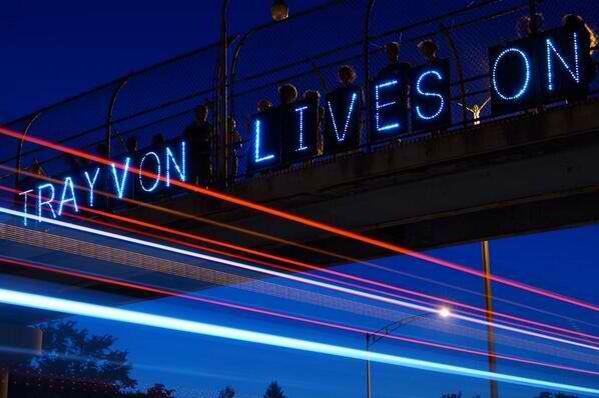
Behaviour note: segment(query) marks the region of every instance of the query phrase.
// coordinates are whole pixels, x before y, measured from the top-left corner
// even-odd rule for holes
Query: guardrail
[[[360,84],[368,91],[372,78],[385,64],[382,46],[389,41],[401,42],[401,60],[417,64],[421,61],[416,45],[420,40],[432,38],[439,44],[441,57],[450,59],[452,66],[452,109],[454,124],[448,129],[457,129],[491,118],[488,107],[483,109],[477,121],[468,109],[485,101],[489,94],[487,51],[490,46],[511,40],[519,35],[515,28],[523,17],[541,13],[546,27],[559,25],[561,17],[567,13],[580,14],[591,24],[599,20],[599,12],[593,0],[476,0],[463,3],[439,0],[421,0],[416,9],[413,3],[388,0],[334,0],[291,16],[288,20],[257,26],[242,34],[229,35],[226,73],[219,73],[221,43],[215,43],[133,73],[8,123],[6,127],[28,134],[49,137],[54,141],[94,152],[100,144],[106,145],[108,156],[116,158],[126,151],[125,140],[132,135],[137,137],[141,147],[149,146],[151,137],[159,133],[167,140],[177,137],[191,121],[193,108],[199,103],[209,103],[213,115],[222,115],[215,105],[221,103],[219,87],[226,86],[228,115],[236,121],[244,143],[248,138],[248,123],[259,99],[268,98],[274,101],[277,85],[290,82],[301,90],[316,89],[325,92],[336,86],[336,70],[340,64],[352,64],[358,73]],[[66,168],[64,156],[21,140],[15,144],[14,154],[1,162],[20,170],[37,161],[42,164],[47,174],[58,175]],[[251,178],[246,166],[248,145],[238,155],[240,164],[236,176],[219,173],[215,184],[222,186]],[[229,164],[232,151],[221,140],[219,145],[213,145],[213,165]],[[343,154],[318,156],[290,167],[306,167]],[[379,150],[397,139],[371,145],[367,143],[353,151]],[[3,182],[11,177],[17,186],[19,175],[10,173],[0,177]],[[432,138],[425,130],[414,135],[413,139]],[[592,88],[593,95],[599,87],[596,81]],[[369,118],[364,116],[364,124],[368,126]],[[213,119],[214,126],[224,124]],[[369,109],[361,109],[365,116]]]

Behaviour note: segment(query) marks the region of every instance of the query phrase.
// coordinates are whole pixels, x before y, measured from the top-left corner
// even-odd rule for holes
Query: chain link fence
[[[559,26],[561,18],[566,13],[580,14],[592,27],[599,22],[599,10],[595,0],[455,0],[420,0],[416,8],[412,2],[398,2],[394,0],[333,0],[291,16],[287,21],[265,24],[231,37],[228,58],[229,113],[236,122],[244,144],[238,155],[240,162],[237,175],[228,177],[228,181],[215,181],[220,186],[244,181],[253,177],[246,172],[249,149],[249,122],[260,99],[268,99],[277,104],[277,87],[283,83],[293,83],[301,92],[313,88],[323,94],[337,86],[337,68],[343,64],[352,64],[358,75],[358,83],[367,88],[371,79],[386,63],[383,46],[392,40],[401,44],[400,58],[414,65],[422,63],[416,44],[423,39],[433,39],[440,47],[440,56],[451,61],[453,130],[472,123],[472,113],[465,108],[484,103],[489,96],[487,48],[517,38],[517,22],[535,9],[543,15],[543,29]],[[160,134],[167,140],[177,138],[192,120],[192,110],[197,104],[208,103],[212,116],[216,113],[220,43],[215,43],[134,73],[6,124],[8,128],[95,153],[101,144],[107,144],[109,157],[117,158],[125,153],[127,137],[136,136],[140,148],[147,147],[154,136]],[[36,162],[41,163],[46,174],[59,175],[70,167],[65,156],[23,140],[7,150],[13,153],[1,162],[10,168],[24,169]],[[283,173],[301,167],[310,167],[343,154],[320,157],[268,173]],[[3,171],[0,175],[2,185],[16,184],[15,173]],[[374,149],[369,146],[358,150],[382,150],[398,143],[396,139]],[[489,106],[481,112],[481,120],[491,118]],[[595,81],[592,86],[592,94],[598,90],[599,84]]]

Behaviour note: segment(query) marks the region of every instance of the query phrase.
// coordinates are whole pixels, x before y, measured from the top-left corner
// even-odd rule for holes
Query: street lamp
[[[273,20],[276,21],[282,21],[288,18],[289,14],[289,8],[285,1],[283,0],[273,0],[273,3],[271,9],[271,15]]]
[[[443,319],[451,317],[452,313],[450,308],[446,306],[441,306],[437,311],[431,312],[427,312],[403,318],[397,321],[393,322],[378,330],[372,333],[366,333],[366,351],[369,351],[371,346],[401,327],[411,323],[419,319],[427,318],[436,315]],[[371,364],[370,361],[366,361],[366,376],[367,398],[372,398]]]

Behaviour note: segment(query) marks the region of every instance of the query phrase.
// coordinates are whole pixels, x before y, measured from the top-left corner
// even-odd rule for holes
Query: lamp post
[[[223,0],[221,5],[220,40],[220,49],[217,82],[217,135],[216,144],[217,154],[216,163],[217,177],[226,183],[228,176],[228,153],[229,141],[228,136],[229,100],[228,96],[229,84],[228,52],[229,40],[228,11],[230,0]],[[289,8],[285,0],[273,0],[271,8],[271,18],[275,21],[282,21],[288,18],[289,12]]]
[[[372,333],[368,333],[365,335],[366,341],[366,351],[369,351],[371,346],[398,329],[419,319],[427,318],[436,315],[444,319],[451,317],[451,311],[448,307],[442,306],[435,312],[426,312],[407,317],[393,322],[378,330]],[[366,382],[367,398],[372,398],[371,362],[366,360]]]

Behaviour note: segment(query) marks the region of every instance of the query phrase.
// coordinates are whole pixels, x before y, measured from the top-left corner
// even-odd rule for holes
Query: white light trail
[[[66,228],[122,241],[186,256],[222,264],[258,273],[302,283],[321,288],[403,307],[419,311],[438,314],[438,308],[425,306],[340,286],[295,275],[276,271],[217,257],[158,243],[143,240],[97,229],[65,222],[54,219],[36,216],[22,212],[0,207],[0,212],[26,219],[31,218],[46,223]],[[592,345],[552,336],[502,324],[483,320],[461,314],[451,313],[450,318],[486,326],[490,325],[496,328],[516,333],[589,349],[595,351],[599,351],[599,347]]]

